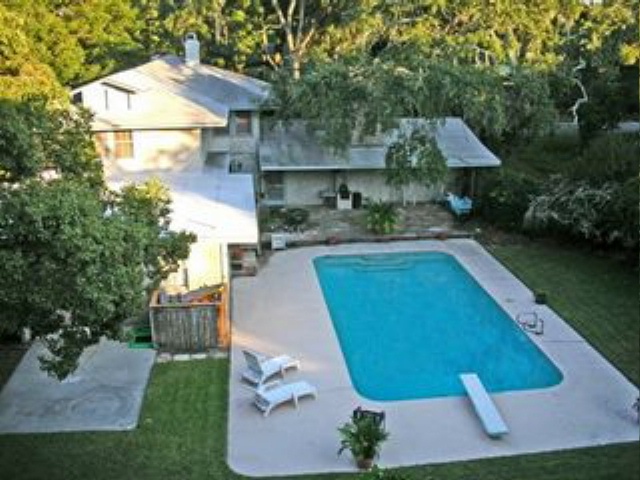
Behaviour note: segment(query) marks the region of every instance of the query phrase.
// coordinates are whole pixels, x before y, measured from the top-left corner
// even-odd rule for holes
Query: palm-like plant
[[[383,201],[379,201],[377,202],[372,202],[368,205],[366,217],[367,228],[374,233],[379,234],[389,234],[393,232],[397,219],[397,213],[394,205]]]
[[[385,429],[383,424],[370,416],[364,416],[353,418],[338,429],[341,437],[341,444],[338,454],[348,449],[352,454],[360,468],[370,468],[373,460],[379,455],[382,443],[388,439],[389,434]]]

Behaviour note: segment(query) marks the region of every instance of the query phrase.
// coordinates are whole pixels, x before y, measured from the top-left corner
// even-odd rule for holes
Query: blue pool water
[[[452,255],[437,252],[364,255],[326,256],[315,258],[314,265],[354,387],[363,396],[373,400],[386,401],[460,395],[464,392],[458,374],[476,371],[489,392],[498,392],[549,387],[558,384],[563,375]]]

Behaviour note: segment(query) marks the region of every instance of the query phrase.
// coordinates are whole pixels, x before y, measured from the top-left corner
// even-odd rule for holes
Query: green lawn
[[[228,470],[225,461],[228,360],[208,360],[198,362],[163,364],[154,367],[138,429],[125,433],[103,433],[0,436],[0,478],[15,479],[224,479],[240,478]],[[577,252],[570,252],[547,247],[528,245],[491,248],[493,252],[531,286],[548,290],[553,307],[581,331],[622,370],[638,383],[638,327],[637,276],[614,263]],[[417,467],[399,470],[409,479],[467,479],[471,480],[526,479],[590,480],[601,479],[637,479],[640,475],[638,443],[544,454],[466,462],[429,467]],[[348,479],[356,475],[296,476],[301,480],[325,478]]]
[[[636,385],[640,384],[640,321],[638,272],[613,261],[579,249],[562,248],[538,243],[528,243],[523,245],[491,247],[490,251],[517,276],[533,290],[543,290],[547,292],[549,305],[577,330],[611,362],[615,365]]]

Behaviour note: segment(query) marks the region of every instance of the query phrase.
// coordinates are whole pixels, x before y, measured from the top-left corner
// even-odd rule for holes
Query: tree
[[[401,189],[402,193],[402,203],[406,204],[405,188],[413,189],[416,184],[426,188],[433,186],[444,179],[447,171],[446,160],[438,147],[434,138],[434,125],[411,125],[406,128],[399,130],[397,137],[390,145],[385,155],[386,171],[386,179],[388,184]],[[413,195],[413,203],[415,204],[416,198],[414,190]]]
[[[91,146],[86,116],[60,110],[49,110],[39,102],[20,103],[0,101],[0,170],[2,177],[0,188],[0,330],[14,332],[26,327],[45,341],[50,353],[40,360],[46,371],[62,379],[74,370],[79,356],[85,347],[97,342],[103,336],[116,337],[121,322],[143,311],[147,297],[147,290],[154,287],[188,255],[189,244],[196,239],[192,234],[169,231],[170,202],[167,190],[156,183],[128,187],[119,193],[107,191],[98,173],[100,165]]]
[[[349,53],[368,50],[375,55],[386,48],[403,45],[413,45],[419,48],[428,59],[448,59],[459,64],[489,65],[532,66],[551,68],[561,60],[556,48],[563,42],[565,32],[580,14],[583,7],[579,0],[560,2],[553,0],[530,2],[490,2],[474,0],[469,1],[447,2],[440,0],[416,0],[401,2],[392,0],[361,2],[360,13],[339,24],[320,40],[314,53],[329,59],[339,53]]]
[[[352,15],[359,10],[359,2],[340,0],[270,0],[271,10],[266,12],[266,22],[264,34],[264,49],[267,54],[266,58],[272,66],[277,67],[281,63],[274,54],[284,57],[293,79],[300,79],[302,67],[313,41],[324,34],[342,23]]]
[[[261,62],[261,48],[264,14],[263,2],[248,0],[187,0],[178,2],[170,0],[137,0],[144,18],[145,27],[142,33],[148,53],[157,53],[158,49],[178,52],[182,51],[182,40],[188,32],[196,32],[201,43],[202,57],[206,62],[241,71],[248,67]]]
[[[25,180],[37,178],[45,171],[56,172],[66,178],[74,178],[97,188],[103,186],[102,167],[96,156],[94,144],[90,132],[88,111],[72,111],[65,107],[48,106],[45,98],[33,98],[23,102],[0,100],[0,119],[2,128],[0,130],[0,181],[13,185],[18,184]]]
[[[447,116],[461,116],[482,138],[500,141],[505,138],[530,138],[546,131],[554,117],[554,110],[545,78],[541,74],[523,67],[502,72],[490,67],[454,64],[425,58],[412,46],[391,48],[373,60],[368,54],[350,56],[328,63],[316,63],[309,66],[305,75],[295,82],[283,75],[274,83],[275,105],[279,117],[284,120],[299,118],[307,120],[312,130],[322,130],[324,144],[337,150],[343,150],[349,146],[353,135],[369,135],[395,126],[397,119],[404,117],[435,119]]]
[[[128,0],[86,0],[81,2],[66,0],[13,0],[5,3],[7,9],[18,21],[7,30],[13,33],[16,29],[32,43],[32,60],[49,66],[63,85],[73,85],[89,81],[113,71],[116,67],[120,67],[139,60],[140,49],[133,40],[132,34],[137,28],[138,23],[135,11]]]
[[[563,101],[561,106],[571,112],[574,123],[578,124],[585,145],[594,133],[615,126],[625,116],[631,114],[637,116],[638,108],[638,24],[639,8],[638,3],[628,0],[620,1],[584,6],[581,12],[571,29],[567,31],[566,38],[561,47],[563,61],[558,67],[559,75],[571,79],[558,96]],[[635,80],[625,85],[624,72],[628,70]]]
[[[47,64],[38,59],[34,42],[23,31],[23,19],[0,4],[0,98],[21,99],[35,95],[40,95],[56,101],[67,98],[66,93],[58,82],[54,72]]]

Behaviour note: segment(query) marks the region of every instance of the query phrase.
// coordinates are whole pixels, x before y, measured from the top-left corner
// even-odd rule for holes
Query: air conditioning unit
[[[271,249],[274,250],[282,250],[286,249],[286,234],[279,233],[273,233],[271,236]]]

